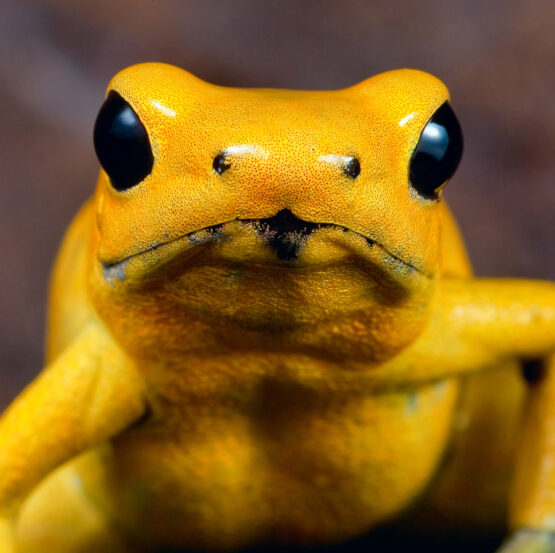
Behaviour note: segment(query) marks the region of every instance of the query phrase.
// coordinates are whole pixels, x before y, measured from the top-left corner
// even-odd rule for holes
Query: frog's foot
[[[510,538],[506,542],[496,553],[555,553],[555,533],[550,531],[538,529],[531,529],[525,528],[518,531]]]
[[[24,504],[17,521],[15,529],[16,553],[97,553],[101,552],[120,553],[138,553],[129,548],[101,511],[93,505],[83,492],[78,473],[71,464],[58,470],[41,483]]]
[[[11,521],[4,518],[0,517],[0,553],[13,553],[13,531]]]

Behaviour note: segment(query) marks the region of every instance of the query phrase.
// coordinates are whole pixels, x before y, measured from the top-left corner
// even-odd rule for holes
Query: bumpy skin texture
[[[52,281],[47,367],[2,416],[0,428],[0,552],[135,552],[167,549],[224,550],[274,543],[294,545],[340,543],[413,510],[405,519],[429,532],[486,532],[503,526],[509,500],[511,526],[555,530],[554,401],[555,364],[548,357],[555,348],[555,285],[545,282],[473,279],[459,233],[443,201],[421,198],[408,183],[409,161],[424,126],[449,95],[441,81],[415,70],[388,71],[345,90],[331,92],[229,89],[210,85],[173,66],[146,63],[121,71],[109,85],[131,105],[147,129],[154,156],[153,172],[134,188],[118,193],[102,170],[95,195],[75,219],[62,245]],[[283,210],[318,226],[308,235],[291,232],[283,238],[298,255],[283,260],[270,245],[277,236],[262,222]],[[523,444],[516,435],[526,390],[519,372],[518,359],[546,359],[545,368],[527,398]],[[529,531],[510,551],[532,550],[547,534]],[[362,166],[355,180],[342,171],[343,156],[356,156]],[[213,168],[213,159],[224,151],[229,168],[219,175]],[[511,499],[507,488],[515,459],[518,467]]]

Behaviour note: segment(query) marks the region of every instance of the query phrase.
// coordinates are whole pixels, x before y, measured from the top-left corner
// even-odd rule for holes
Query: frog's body
[[[102,172],[95,198],[83,208],[68,232],[54,271],[49,322],[48,370],[4,417],[0,440],[8,454],[1,456],[0,505],[10,509],[49,471],[73,458],[38,486],[23,505],[15,529],[16,552],[148,551],[160,548],[231,551],[248,546],[275,543],[295,545],[337,543],[362,534],[404,512],[411,504],[422,527],[442,513],[442,528],[500,529],[508,499],[508,481],[515,453],[517,417],[525,391],[512,358],[546,356],[555,346],[555,290],[551,284],[473,280],[461,239],[446,206],[435,197],[422,197],[407,184],[408,164],[425,125],[448,97],[443,84],[425,73],[406,70],[383,74],[349,89],[333,92],[249,91],[213,87],[171,66],[144,64],[121,72],[110,85],[132,108],[147,129],[155,165],[145,179],[120,189]],[[529,525],[535,507],[550,508],[521,491],[515,523]],[[36,466],[22,470],[12,460],[39,457]]]

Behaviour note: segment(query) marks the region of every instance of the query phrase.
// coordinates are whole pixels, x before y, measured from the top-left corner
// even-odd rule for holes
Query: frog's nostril
[[[231,164],[227,161],[225,153],[220,153],[214,158],[213,163],[213,170],[219,175],[223,174],[226,170],[230,168]]]
[[[328,154],[319,156],[318,161],[330,164],[336,167],[342,171],[344,175],[353,179],[357,179],[360,175],[361,171],[361,165],[359,160],[355,157],[336,154]]]
[[[360,163],[358,159],[354,157],[350,157],[346,163],[344,164],[342,168],[345,175],[355,179],[360,175],[361,168]]]

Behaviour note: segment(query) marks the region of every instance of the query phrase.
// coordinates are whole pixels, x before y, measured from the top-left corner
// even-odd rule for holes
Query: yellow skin
[[[342,91],[233,90],[208,84],[182,70],[164,64],[143,64],[123,70],[109,84],[131,105],[147,129],[154,154],[153,172],[134,188],[118,193],[102,170],[94,198],[80,211],[65,237],[53,274],[46,369],[14,402],[0,420],[0,553],[141,552],[164,548],[231,551],[262,543],[305,544],[339,543],[414,509],[405,519],[428,531],[485,532],[503,527],[508,501],[510,527],[555,530],[555,400],[555,363],[548,362],[555,345],[555,284],[544,282],[473,278],[460,236],[444,202],[419,198],[408,184],[408,164],[425,124],[449,96],[444,84],[427,73],[411,70],[388,71]],[[270,218],[284,208],[311,223],[328,223],[305,239],[295,260],[281,260],[248,220]],[[520,375],[518,359],[546,359],[546,372],[528,395],[524,437],[517,438],[519,415],[527,389]],[[509,551],[549,551],[547,532],[519,533]],[[341,171],[340,156],[356,155],[362,164],[360,178],[352,180]],[[212,159],[225,149],[231,168],[220,175],[213,170]],[[518,470],[510,493],[509,482],[515,457]]]

